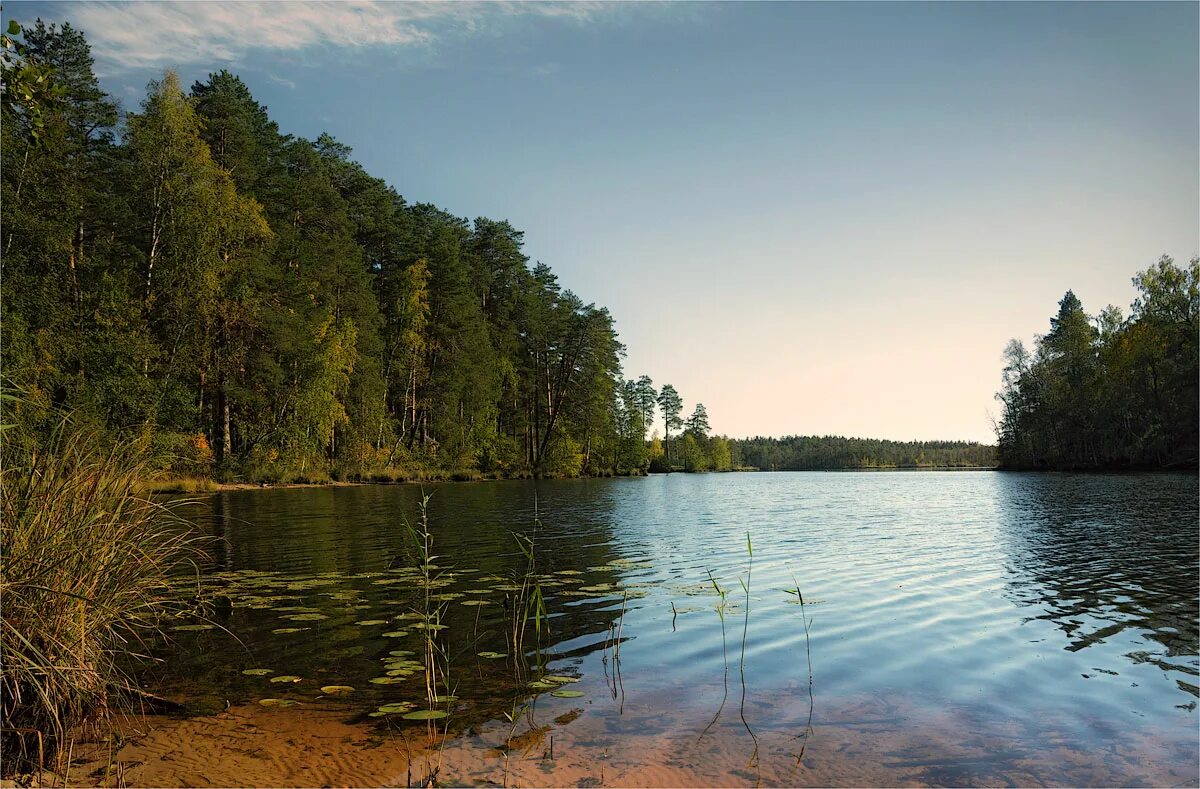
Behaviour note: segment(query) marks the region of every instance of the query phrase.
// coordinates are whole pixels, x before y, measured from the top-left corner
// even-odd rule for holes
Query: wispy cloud
[[[472,2],[466,0],[435,2],[384,2],[361,0],[348,2],[100,2],[69,5],[68,17],[86,32],[99,62],[109,70],[149,68],[172,64],[234,62],[253,51],[294,52],[314,47],[353,49],[368,47],[411,48],[430,47],[443,35],[483,33],[505,19],[515,17],[541,17],[585,22],[632,5],[612,2]]]

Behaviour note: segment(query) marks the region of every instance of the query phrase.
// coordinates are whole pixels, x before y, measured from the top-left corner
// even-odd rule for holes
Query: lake
[[[427,707],[421,660],[427,631],[449,655],[446,723],[457,750],[492,752],[514,734],[511,753],[524,760],[574,759],[599,781],[796,784],[1184,784],[1197,783],[1198,583],[1198,477],[1184,474],[1075,475],[986,472],[676,474],[638,478],[230,491],[206,499],[200,521],[214,539],[199,578],[180,579],[180,594],[228,597],[210,616],[222,629],[193,630],[196,620],[181,620],[149,681],[208,706],[270,698],[343,708],[346,718],[383,732],[429,725],[377,710],[397,702],[401,712]],[[523,650],[513,648],[513,606],[528,565],[513,533],[530,536],[548,618],[539,649],[529,627]],[[419,523],[422,492],[428,494],[436,618],[425,617],[423,586],[405,523]],[[448,771],[442,781],[501,781],[501,775]],[[336,684],[356,689],[336,698],[319,690]],[[541,774],[557,784],[552,760]],[[300,682],[270,682],[286,674]]]

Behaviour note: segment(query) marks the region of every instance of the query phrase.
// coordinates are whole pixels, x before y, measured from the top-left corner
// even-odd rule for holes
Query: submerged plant
[[[195,555],[195,546],[174,506],[153,502],[138,492],[146,473],[145,457],[137,445],[121,442],[102,448],[103,438],[63,418],[44,444],[25,443],[15,429],[6,431],[0,480],[0,538],[4,552],[0,575],[0,604],[3,614],[0,660],[3,772],[8,773],[49,756],[63,745],[71,728],[85,719],[105,714],[113,690],[137,694],[123,678],[121,666],[142,653],[145,641],[160,629],[165,616],[183,606],[170,603],[169,574]]]

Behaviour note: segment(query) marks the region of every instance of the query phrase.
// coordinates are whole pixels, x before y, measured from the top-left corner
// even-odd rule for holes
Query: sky
[[[313,138],[325,130],[353,148],[356,159],[412,201],[433,202],[460,216],[506,218],[526,233],[526,254],[553,267],[566,287],[612,311],[627,351],[625,375],[673,384],[690,407],[705,402],[714,431],[731,435],[841,434],[897,439],[992,440],[1004,344],[1045,332],[1063,292],[1072,288],[1092,314],[1111,302],[1126,309],[1135,295],[1129,278],[1165,253],[1182,262],[1200,252],[1200,5],[1193,3],[357,3],[52,3],[5,2],[4,19],[69,21],[87,33],[104,87],[135,111],[149,80],[174,67],[187,84],[221,67],[238,72],[286,133]]]

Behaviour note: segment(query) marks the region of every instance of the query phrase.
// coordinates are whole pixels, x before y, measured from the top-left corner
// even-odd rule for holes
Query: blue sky
[[[1166,252],[1183,261],[1200,251],[1199,5],[1192,3],[886,3],[572,3],[307,3],[5,3],[5,18],[68,20],[88,33],[105,87],[135,110],[147,80],[173,66],[187,83],[223,66],[240,74],[286,132],[312,137],[326,130],[354,148],[356,158],[411,200],[432,201],[459,215],[507,218],[526,232],[528,254],[553,266],[567,287],[612,309],[629,350],[625,371],[676,385],[688,406],[703,400],[716,430],[734,435],[804,433],[989,440],[1004,343],[1044,331],[1062,293],[1072,287],[1090,311],[1132,301],[1131,275]]]

